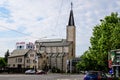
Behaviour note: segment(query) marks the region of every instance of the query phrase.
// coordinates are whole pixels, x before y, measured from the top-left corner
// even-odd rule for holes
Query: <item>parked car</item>
[[[29,69],[31,70],[27,70],[26,69],[25,74],[35,74],[37,72],[35,70]]]
[[[42,70],[37,70],[36,74],[46,74],[48,73]]]
[[[101,71],[89,71],[85,74],[84,79],[85,80],[113,80],[111,78],[107,77],[105,73]]]

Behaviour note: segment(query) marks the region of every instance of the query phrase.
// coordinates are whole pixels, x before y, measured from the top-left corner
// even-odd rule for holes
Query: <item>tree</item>
[[[3,67],[5,67],[7,64],[4,59],[5,58],[0,57],[0,68]]]
[[[9,50],[7,50],[7,52],[5,54],[5,60],[6,64],[8,61],[8,57],[10,53],[9,54]]]
[[[117,49],[120,48],[120,17],[118,17],[118,13],[111,13],[111,15],[110,16],[106,16],[103,20],[102,19],[100,24],[95,26],[93,30],[93,35],[90,39],[91,46],[88,51],[84,53],[81,58],[82,58],[82,60],[79,64],[78,62],[78,68],[83,67],[85,68],[83,69],[87,69],[87,67],[90,71],[91,69],[98,70],[103,70],[107,71],[108,67],[108,52],[113,49]],[[93,66],[90,66],[91,65]],[[91,68],[88,68],[89,67]]]

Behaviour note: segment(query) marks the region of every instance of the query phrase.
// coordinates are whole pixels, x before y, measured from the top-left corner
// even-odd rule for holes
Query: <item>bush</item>
[[[59,69],[55,67],[53,67],[52,70],[53,73],[60,73],[61,72],[60,69]]]

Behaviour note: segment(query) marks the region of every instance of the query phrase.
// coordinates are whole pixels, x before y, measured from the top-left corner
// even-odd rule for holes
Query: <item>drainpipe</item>
[[[24,69],[25,67],[25,54],[24,56]]]
[[[63,71],[63,55],[62,57],[62,73]]]

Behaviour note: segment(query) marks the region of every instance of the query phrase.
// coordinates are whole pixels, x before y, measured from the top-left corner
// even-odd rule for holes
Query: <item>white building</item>
[[[16,45],[16,49],[30,49],[34,50],[34,44],[31,42],[17,42]]]

